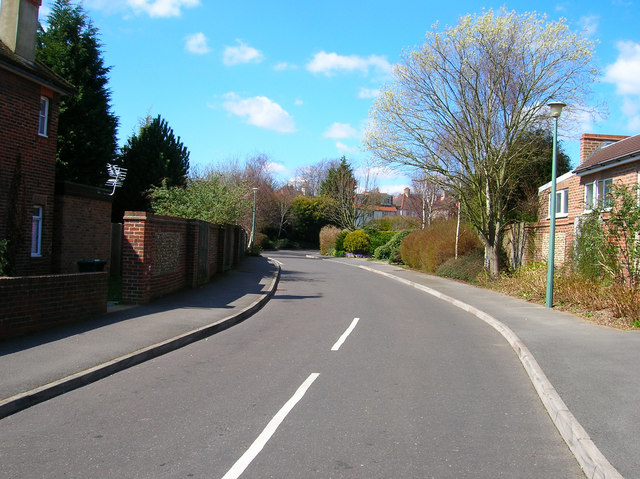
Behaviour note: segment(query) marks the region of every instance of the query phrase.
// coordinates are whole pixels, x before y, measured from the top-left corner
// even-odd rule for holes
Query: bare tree
[[[563,20],[547,23],[545,18],[534,13],[519,14],[503,10],[497,13],[490,10],[480,15],[470,15],[460,18],[458,25],[441,32],[436,28],[426,34],[426,41],[420,49],[408,53],[394,72],[395,82],[378,96],[364,143],[378,160],[387,165],[417,168],[442,176],[445,190],[453,192],[462,204],[467,218],[477,231],[484,246],[491,274],[499,273],[499,249],[511,196],[516,189],[523,169],[522,149],[529,148],[522,135],[548,122],[547,102],[561,99],[576,109],[583,104],[598,73],[592,66],[593,44],[582,35],[570,32]]]

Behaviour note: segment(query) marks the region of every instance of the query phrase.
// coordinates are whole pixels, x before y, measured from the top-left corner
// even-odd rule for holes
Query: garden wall
[[[241,227],[232,225],[220,226],[197,220],[189,220],[157,215],[145,212],[135,212],[127,211],[124,216],[124,235],[122,257],[122,299],[125,304],[146,304],[152,299],[186,287],[196,287],[209,281],[215,273],[227,270],[240,261],[246,250],[246,233]]]
[[[0,339],[35,330],[42,329],[58,324],[82,320],[106,312],[108,275],[105,271],[92,273],[10,277],[0,279]]]

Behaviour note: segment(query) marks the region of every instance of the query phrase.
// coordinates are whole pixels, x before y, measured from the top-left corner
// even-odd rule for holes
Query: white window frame
[[[38,131],[38,135],[45,137],[48,137],[48,126],[49,108],[50,102],[49,98],[45,96],[40,96],[40,107],[39,116]]]
[[[598,207],[603,207],[606,211],[612,207],[608,204],[600,204],[604,201],[608,201],[606,198],[611,191],[611,187],[613,183],[613,179],[611,178],[601,180],[597,180],[593,182],[585,184],[585,189],[584,208],[585,212],[591,212],[594,208],[594,204]]]
[[[556,191],[556,218],[568,217],[568,200],[569,192],[568,188],[564,188]],[[551,193],[549,193],[548,212],[548,217],[551,218]]]
[[[31,257],[42,257],[42,234],[43,214],[44,208],[40,205],[34,205],[33,208],[32,221],[31,244]]]

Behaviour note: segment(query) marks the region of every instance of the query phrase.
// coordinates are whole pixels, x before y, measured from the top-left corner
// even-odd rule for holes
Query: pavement
[[[354,259],[321,258],[316,255],[306,255],[311,260],[329,260],[364,269],[374,274],[381,274],[468,311],[471,319],[482,320],[495,329],[510,343],[559,431],[576,457],[588,478],[640,478],[640,410],[638,403],[640,388],[640,331],[620,331],[592,324],[573,315],[469,285],[412,271],[385,263]],[[248,257],[234,269],[218,276],[206,286],[166,296],[149,304],[133,307],[111,307],[107,313],[86,322],[67,325],[0,342],[0,419],[36,404],[228,328],[249,317],[261,308],[275,293],[280,275],[280,264],[265,257]]]

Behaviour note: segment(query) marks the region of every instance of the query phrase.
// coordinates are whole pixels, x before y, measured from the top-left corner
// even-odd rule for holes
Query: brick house
[[[640,180],[640,135],[630,137],[617,135],[583,134],[580,147],[580,165],[572,171],[557,178],[556,208],[555,262],[560,265],[568,259],[573,247],[576,232],[580,224],[580,218],[591,211],[594,206],[600,204],[609,192],[612,184],[629,185],[637,185]],[[534,259],[544,261],[548,259],[550,219],[549,202],[551,182],[539,188],[540,209],[539,214],[540,221],[535,225],[535,250]]]
[[[59,105],[61,97],[72,92],[74,87],[35,59],[36,35],[40,0],[2,0],[0,11],[0,239],[9,239],[12,245],[8,253],[12,259],[15,275],[34,275],[51,273],[53,264],[52,247],[54,231],[55,164]]]

